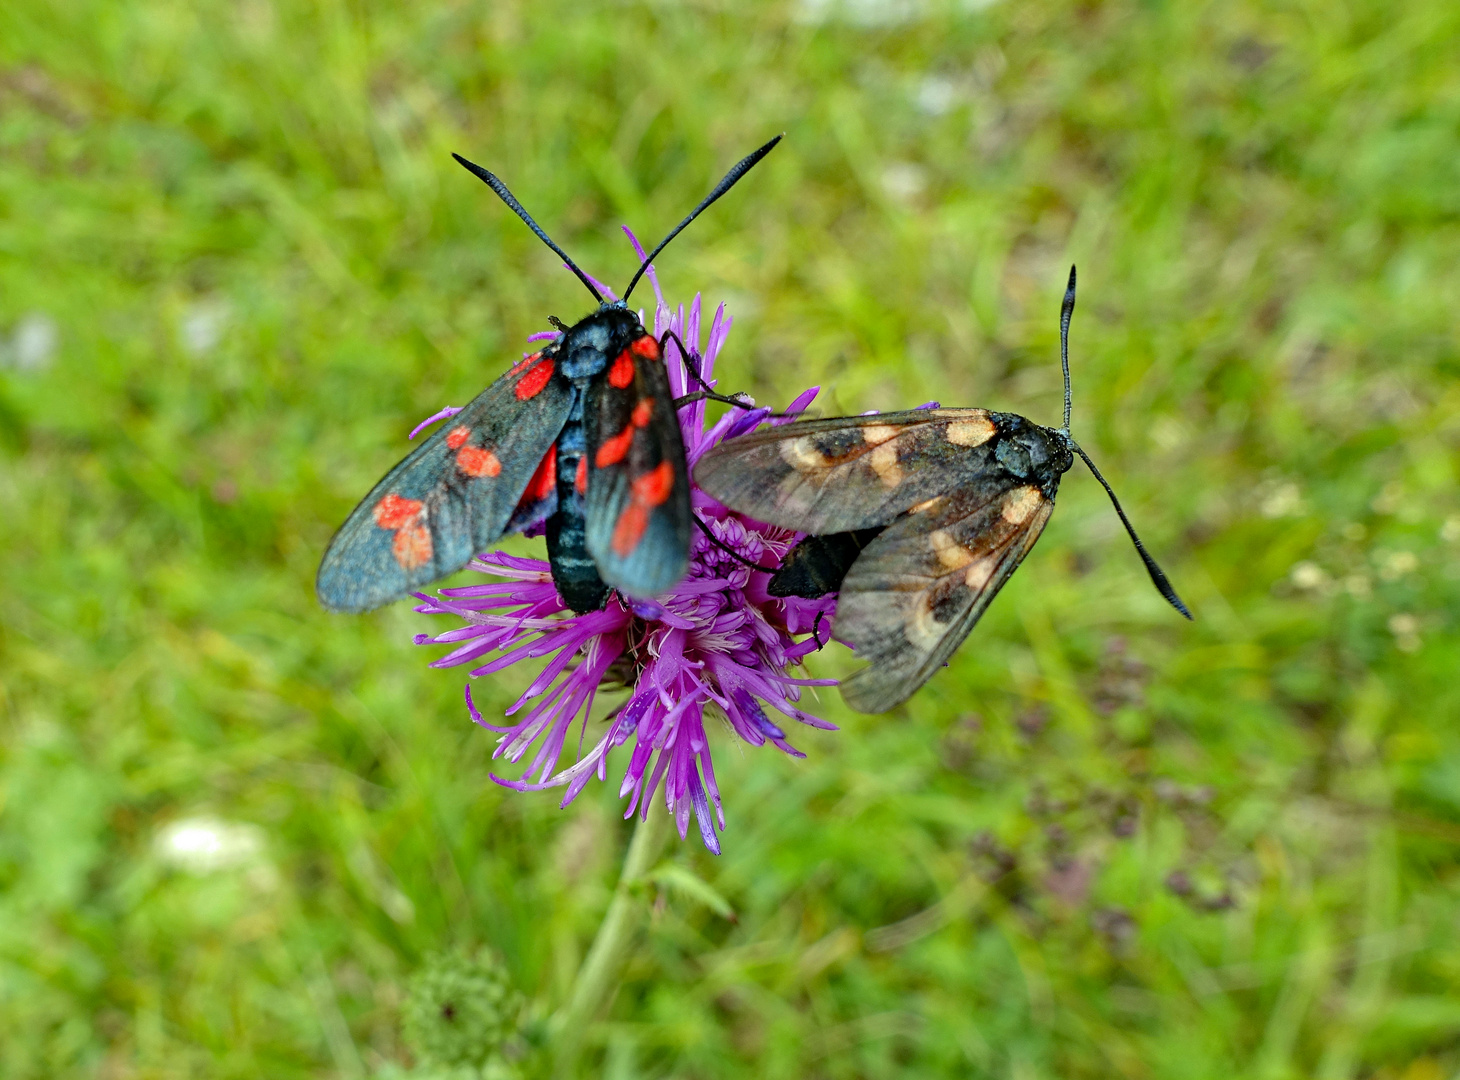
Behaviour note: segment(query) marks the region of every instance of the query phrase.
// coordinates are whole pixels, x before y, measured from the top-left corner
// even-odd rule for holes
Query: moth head
[[[1051,495],[1061,475],[1071,467],[1073,459],[1068,436],[1062,432],[1044,428],[1013,414],[1000,415],[998,427],[999,438],[994,450],[996,459],[1006,470],[1017,478],[1038,484]]]

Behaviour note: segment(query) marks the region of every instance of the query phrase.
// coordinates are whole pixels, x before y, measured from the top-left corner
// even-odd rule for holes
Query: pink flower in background
[[[548,657],[548,664],[506,714],[516,721],[500,727],[482,718],[466,689],[467,706],[475,723],[501,734],[494,756],[516,764],[531,755],[521,779],[498,781],[521,792],[566,785],[565,807],[594,776],[606,779],[610,754],[623,745],[627,756],[620,794],[630,796],[625,816],[645,814],[659,787],[683,838],[693,812],[706,848],[718,854],[725,819],[711,758],[705,715],[723,716],[734,734],[754,747],[770,742],[785,753],[801,757],[771,713],[811,726],[834,728],[797,707],[803,686],[835,684],[788,674],[802,658],[828,640],[835,595],[813,601],[773,598],[765,590],[770,573],[755,571],[726,552],[727,548],[751,563],[773,567],[801,535],[742,519],[694,487],[691,505],[721,546],[693,531],[688,575],[670,592],[651,601],[611,598],[605,610],[576,615],[559,600],[547,561],[496,552],[478,557],[469,567],[500,580],[421,595],[420,612],[453,617],[461,624],[434,636],[418,635],[416,643],[453,646],[434,667],[472,665],[471,677],[490,675],[525,660]],[[718,307],[700,355],[701,306],[697,295],[687,311],[668,308],[652,267],[648,272],[657,300],[652,332],[672,329],[699,358],[699,370],[708,383],[733,321]],[[706,449],[723,439],[749,431],[768,418],[769,409],[731,410],[706,430],[705,401],[681,407],[679,414],[690,469]],[[589,717],[598,690],[628,687],[630,697],[591,732]],[[676,397],[692,390],[682,355],[671,341],[664,357]],[[814,387],[796,399],[786,412],[803,410],[817,392]]]

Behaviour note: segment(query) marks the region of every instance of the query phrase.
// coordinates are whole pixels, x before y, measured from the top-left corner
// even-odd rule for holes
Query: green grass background
[[[1186,625],[1155,595],[1094,480],[1072,471],[1047,535],[948,669],[903,710],[862,718],[825,693],[818,709],[842,730],[796,733],[806,761],[716,743],[729,824],[719,859],[690,841],[670,851],[733,906],[733,922],[679,892],[665,896],[582,1069],[606,1077],[1449,1078],[1460,1068],[1460,498],[1460,6],[1423,0],[1266,3],[822,0],[795,3],[291,0],[7,1],[0,10],[0,1074],[7,1078],[374,1077],[412,1067],[399,1027],[404,984],[431,950],[493,946],[540,1015],[561,1003],[607,901],[629,833],[612,785],[592,785],[571,809],[490,782],[492,739],[466,719],[460,671],[432,672],[410,635],[435,627],[404,605],[365,617],[329,617],[315,605],[312,574],[333,526],[405,447],[404,431],[445,403],[462,404],[516,357],[527,334],[587,310],[580,285],[448,152],[494,167],[586,269],[621,286],[634,265],[617,225],[657,236],[737,157],[782,129],[784,146],[658,261],[670,295],[726,299],[736,317],[723,384],[776,403],[819,381],[828,412],[909,406],[933,397],[1058,421],[1057,309],[1067,265],[1081,267],[1073,346],[1076,434],[1101,465],[1198,618]],[[206,876],[169,869],[155,851],[163,825],[204,814],[263,828],[266,862]],[[520,673],[474,687],[484,708],[500,710],[526,682]]]

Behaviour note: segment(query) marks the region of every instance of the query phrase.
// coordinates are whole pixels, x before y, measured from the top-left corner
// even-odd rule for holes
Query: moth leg
[[[734,396],[726,396],[710,391],[701,390],[692,392],[674,399],[673,404],[676,409],[682,408],[687,405],[702,400],[711,400],[739,407],[743,409],[752,410],[757,407],[752,403],[748,403],[739,396],[739,392]]]
[[[712,400],[748,410],[756,408],[753,403],[748,403],[735,397],[721,395],[712,390],[701,376],[698,356],[686,347],[684,343],[672,329],[667,329],[658,342],[662,353],[667,342],[671,340],[678,346],[692,379],[703,389],[675,400],[676,408],[696,400]]]

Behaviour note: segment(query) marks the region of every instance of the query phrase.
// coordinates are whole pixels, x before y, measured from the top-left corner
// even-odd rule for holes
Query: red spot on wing
[[[580,457],[577,467],[575,478],[575,488],[580,495],[586,494],[587,482],[587,457]]]
[[[395,494],[388,494],[377,503],[373,511],[373,518],[377,526],[386,529],[399,529],[415,521],[425,505],[419,500],[407,499]]]
[[[660,349],[657,341],[653,336],[645,334],[631,343],[630,348],[637,355],[647,359],[658,359],[660,355]]]
[[[674,478],[673,468],[668,460],[662,462],[654,469],[632,482],[631,497],[634,501],[642,501],[647,507],[657,507],[665,502],[673,488]]]
[[[430,562],[433,556],[433,545],[430,531],[424,525],[410,524],[397,530],[392,545],[392,552],[397,562],[406,570],[414,570]]]
[[[538,360],[542,356],[540,351],[529,355],[513,366],[508,375],[515,375],[524,370]]]
[[[652,510],[667,500],[674,484],[674,471],[669,461],[663,461],[655,469],[632,481],[630,498],[616,522],[611,544],[613,552],[621,558],[626,557],[637,547],[647,529]]]
[[[618,434],[604,441],[600,446],[595,456],[595,467],[602,468],[619,463],[627,455],[635,430],[647,427],[652,418],[653,398],[646,398],[637,403],[630,417],[630,423]]]
[[[616,523],[611,542],[613,552],[621,558],[628,557],[637,546],[647,528],[649,516],[648,510],[637,502],[630,502],[621,513]]]
[[[634,434],[634,427],[630,423],[620,433],[604,441],[599,447],[595,455],[594,463],[596,468],[604,468],[621,462],[627,454]]]
[[[625,349],[614,361],[608,373],[608,381],[614,388],[625,389],[633,382],[635,370],[633,359],[629,350]]]
[[[519,507],[532,505],[545,499],[550,495],[555,485],[556,457],[556,444],[550,446],[531,478],[519,502]]]
[[[457,452],[456,460],[458,468],[465,474],[472,477],[484,477],[491,478],[499,475],[502,467],[499,459],[491,449],[463,445]]]
[[[424,502],[390,494],[381,499],[373,510],[374,521],[379,527],[396,531],[392,543],[392,553],[398,564],[408,571],[414,570],[428,563],[433,558],[433,545],[430,530],[423,522]]]
[[[520,400],[528,400],[534,397],[544,389],[551,378],[555,366],[553,360],[543,360],[525,372],[515,387],[515,396]]]
[[[471,429],[464,425],[459,425],[448,432],[445,439],[446,446],[453,450],[457,449],[467,441],[471,433]]]

